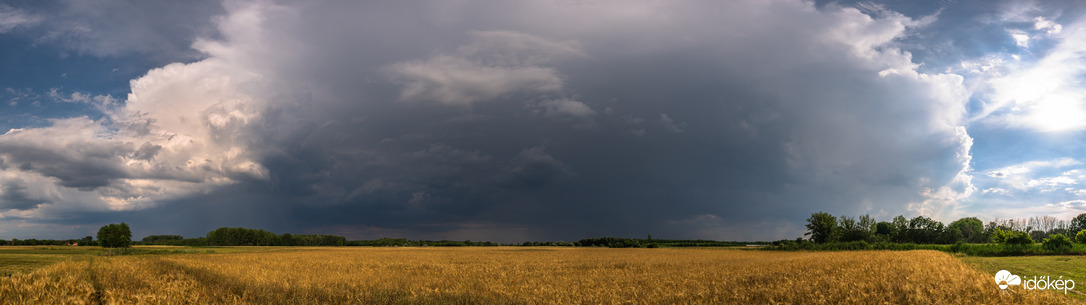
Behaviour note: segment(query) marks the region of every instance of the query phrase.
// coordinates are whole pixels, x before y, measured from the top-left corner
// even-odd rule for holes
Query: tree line
[[[860,241],[871,243],[885,242],[926,244],[983,243],[1003,243],[1007,242],[1031,244],[1035,241],[1049,239],[1057,235],[1063,238],[1076,238],[1081,231],[1086,230],[1086,213],[1080,214],[1068,222],[1051,216],[1041,216],[1012,219],[999,219],[985,223],[975,217],[965,217],[945,225],[928,217],[920,216],[908,219],[900,215],[895,217],[890,221],[877,221],[869,215],[855,217],[843,216],[837,217],[824,212],[815,212],[807,220],[805,235],[811,243],[851,242]]]
[[[414,247],[448,247],[471,246],[479,247],[496,246],[545,246],[639,248],[674,247],[707,247],[740,246],[752,244],[770,244],[766,242],[736,242],[705,240],[687,240],[653,239],[651,235],[644,239],[611,237],[587,238],[575,242],[557,241],[526,241],[522,243],[501,243],[488,241],[454,240],[410,240],[403,238],[382,238],[374,240],[357,240],[349,241],[343,236],[319,234],[296,234],[285,233],[280,235],[260,229],[236,228],[223,227],[209,232],[203,237],[187,238],[180,235],[149,235],[137,241],[130,240],[132,235],[129,226],[123,223],[102,226],[95,241],[91,236],[76,240],[39,240],[33,239],[23,240],[13,239],[10,244],[0,239],[0,245],[67,245],[94,246],[99,245],[109,248],[125,248],[131,245],[215,246],[356,246],[389,247],[409,246]]]
[[[260,229],[234,228],[222,227],[207,233],[205,237],[199,238],[186,239],[177,235],[154,235],[144,238],[142,244],[173,245],[200,246],[342,246],[346,244],[346,238],[341,236],[317,234],[295,234],[285,233],[280,235]]]

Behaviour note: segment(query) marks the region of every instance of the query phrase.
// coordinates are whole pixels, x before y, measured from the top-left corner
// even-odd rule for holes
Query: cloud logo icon
[[[1009,286],[1017,286],[1021,284],[1021,280],[1019,276],[1011,274],[1008,270],[1001,270],[996,273],[994,279],[996,283],[1001,289],[1005,289]]]

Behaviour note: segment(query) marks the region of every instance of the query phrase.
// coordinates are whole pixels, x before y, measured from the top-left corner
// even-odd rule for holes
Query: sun
[[[1027,116],[1027,120],[1029,124],[1042,131],[1051,132],[1055,132],[1081,129],[1086,127],[1086,110],[1082,102],[1065,95],[1056,95],[1043,99],[1030,106]]]

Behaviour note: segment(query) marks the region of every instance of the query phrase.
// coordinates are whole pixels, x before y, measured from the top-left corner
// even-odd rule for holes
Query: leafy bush
[[[1058,253],[1065,253],[1071,250],[1073,247],[1072,241],[1067,237],[1062,234],[1054,234],[1045,239],[1044,239],[1042,243],[1042,247],[1046,250]]]
[[[1086,244],[1086,230],[1081,230],[1076,234],[1075,241],[1081,244]]]
[[[1029,245],[1034,243],[1034,241],[1028,233],[1019,231],[1015,231],[1008,234],[1005,239],[1005,243],[1009,245],[1018,246],[1025,245]]]
[[[965,251],[967,246],[963,241],[958,241],[949,248],[950,252],[959,253],[961,253]]]
[[[1013,231],[1005,230],[1000,228],[996,228],[992,233],[991,241],[995,243],[1002,243],[1006,242],[1006,238],[1011,234],[1013,233]]]

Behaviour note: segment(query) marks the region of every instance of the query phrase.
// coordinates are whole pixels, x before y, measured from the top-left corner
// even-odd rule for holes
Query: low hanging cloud
[[[198,37],[192,45],[205,56],[202,60],[164,65],[131,82],[131,95],[104,108],[105,119],[74,118],[0,135],[2,174],[27,178],[2,216],[33,225],[37,218],[93,224],[122,215],[137,227],[154,222],[157,233],[201,234],[218,226],[250,226],[279,231],[345,234],[351,238],[404,237],[502,240],[569,239],[605,235],[732,239],[774,239],[800,236],[804,217],[819,210],[848,214],[956,216],[957,204],[975,190],[970,173],[972,139],[962,126],[968,93],[958,75],[922,73],[894,41],[928,24],[882,8],[818,7],[805,0],[659,3],[621,1],[562,5],[546,1],[496,3],[468,1],[455,9],[443,9],[448,3],[362,3],[226,1],[224,14],[212,19],[217,34]],[[70,217],[72,211],[90,211],[92,216]]]

